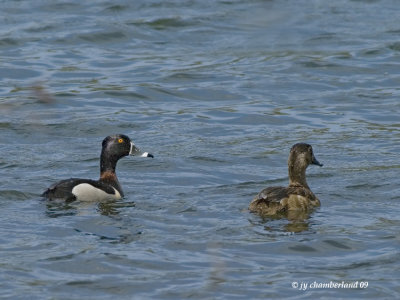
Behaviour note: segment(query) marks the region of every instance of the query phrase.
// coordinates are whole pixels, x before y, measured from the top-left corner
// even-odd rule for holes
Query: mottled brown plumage
[[[261,191],[251,202],[249,208],[250,211],[265,216],[291,212],[295,211],[306,212],[312,208],[321,205],[319,200],[310,189],[306,180],[306,169],[311,164],[322,166],[315,158],[311,145],[303,143],[297,143],[291,149],[288,160],[289,182],[289,187],[269,187]]]

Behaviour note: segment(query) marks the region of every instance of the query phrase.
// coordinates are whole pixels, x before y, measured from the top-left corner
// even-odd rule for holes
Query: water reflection
[[[108,202],[104,202],[98,203],[97,209],[98,208],[99,213],[105,216],[114,216],[119,214],[121,209],[127,209],[125,208],[135,207],[135,202],[132,201],[128,202],[110,201],[106,201]]]
[[[52,218],[54,218],[66,216],[72,216],[77,214],[77,208],[73,205],[67,202],[63,201],[48,201],[44,200],[42,201],[46,201],[46,209],[45,213],[47,217]]]
[[[52,94],[40,83],[37,83],[31,87],[33,94],[33,96],[37,98],[39,102],[46,104],[50,104],[55,102],[55,100]]]
[[[305,232],[310,230],[310,218],[312,212],[308,211],[291,211],[284,214],[280,214],[267,216],[257,216],[260,220],[256,221],[249,219],[249,222],[254,225],[258,226],[262,225],[265,231],[267,231],[270,233],[278,232],[297,233]]]
[[[301,221],[295,220],[297,221],[291,221],[290,223],[286,224],[284,228],[288,232],[300,233],[301,232],[310,230],[309,229],[309,222],[305,221]]]
[[[226,268],[226,264],[222,258],[220,252],[222,247],[223,246],[215,242],[210,242],[207,247],[207,251],[209,255],[210,267],[210,273],[208,279],[207,289],[212,291],[219,287],[217,286],[227,281],[225,277]]]
[[[131,201],[126,202],[116,201],[92,202],[81,202],[77,201],[73,202],[57,201],[51,201],[43,200],[46,201],[46,216],[53,218],[67,216],[79,215],[80,216],[98,214],[105,216],[116,216],[120,214],[120,210],[135,207],[135,202]]]
[[[64,201],[46,201],[46,216],[50,218],[58,218],[74,216],[74,218],[69,218],[62,223],[68,223],[67,227],[72,228],[76,232],[82,235],[95,237],[100,240],[115,244],[128,243],[135,241],[141,236],[142,232],[137,224],[132,224],[133,220],[130,218],[126,218],[120,214],[120,210],[126,212],[126,209],[136,207],[134,202],[111,201],[105,202],[79,202],[79,201],[68,203]]]

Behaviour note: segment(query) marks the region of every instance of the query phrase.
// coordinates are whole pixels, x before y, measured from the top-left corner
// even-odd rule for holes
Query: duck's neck
[[[308,189],[309,189],[309,187],[306,180],[306,168],[301,168],[297,167],[296,169],[295,165],[289,165],[289,186],[302,186]]]
[[[104,149],[101,154],[100,161],[100,172],[102,173],[108,171],[115,173],[115,170],[117,162],[119,158],[115,156],[111,155],[108,154],[106,150],[105,152]]]
[[[116,166],[118,159],[117,157],[107,155],[104,151],[102,151],[100,159],[100,181],[110,184],[116,188],[121,192],[121,188],[115,171],[116,170]]]

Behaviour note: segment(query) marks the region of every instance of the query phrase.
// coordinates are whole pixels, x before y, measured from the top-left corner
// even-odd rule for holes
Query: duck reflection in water
[[[91,215],[99,213],[100,215],[107,216],[118,216],[120,212],[128,208],[135,207],[135,202],[131,201],[119,201],[112,200],[104,202],[76,202],[54,201],[46,201],[46,216],[52,218],[77,215],[79,216],[86,215]]]

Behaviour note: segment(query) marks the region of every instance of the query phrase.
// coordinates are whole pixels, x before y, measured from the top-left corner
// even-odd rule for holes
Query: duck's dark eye
[[[121,138],[119,138],[118,141],[118,143],[123,143],[125,141]]]

